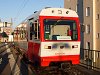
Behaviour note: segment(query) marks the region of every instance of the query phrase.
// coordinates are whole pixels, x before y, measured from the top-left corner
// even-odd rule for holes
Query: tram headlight
[[[72,48],[78,48],[78,45],[72,45]]]
[[[51,49],[51,46],[49,46],[45,45],[44,48],[45,49]]]

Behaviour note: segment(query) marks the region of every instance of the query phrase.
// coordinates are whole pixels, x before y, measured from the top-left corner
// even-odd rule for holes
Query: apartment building
[[[100,4],[100,0],[91,0],[87,1],[89,0],[84,0],[83,4],[84,2],[84,23],[85,27],[84,38],[84,48],[91,49],[92,49],[96,51],[94,52],[92,52],[92,55],[94,56],[91,56],[95,66],[96,67],[100,68],[100,55],[99,57],[100,53],[98,52],[96,52],[98,50],[99,51],[100,51],[100,16],[99,18],[100,13],[100,9],[99,8]]]
[[[26,25],[28,24],[24,23],[22,23],[18,25],[14,30],[14,41],[16,41],[27,40],[26,36],[27,38]]]
[[[11,36],[12,30],[12,23],[8,22],[0,22],[0,42],[6,42],[4,41],[8,42],[9,37],[10,34]],[[5,33],[4,36],[6,34],[8,37],[5,37],[1,34]]]
[[[89,55],[89,59],[91,57],[92,62],[93,60],[92,66],[99,67],[100,69],[100,65],[96,63],[100,63],[100,55],[99,57],[100,53],[96,52],[94,52],[97,50],[100,51],[100,10],[99,8],[100,4],[100,0],[64,0],[64,7],[67,8],[74,10],[78,13],[80,19],[81,27],[85,27],[83,28],[84,30],[84,32],[81,32],[81,43],[82,41],[81,46],[82,48],[87,49],[96,50],[91,52],[92,53],[88,53],[88,51],[86,52],[84,52],[84,57],[85,59],[86,55]]]
[[[77,0],[65,0],[64,5],[65,8],[71,9],[75,11],[77,11]]]

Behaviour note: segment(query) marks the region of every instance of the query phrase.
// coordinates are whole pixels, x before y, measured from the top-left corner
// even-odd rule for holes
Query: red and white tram
[[[30,61],[34,63],[38,63],[38,65],[43,66],[49,66],[53,61],[53,63],[62,62],[71,62],[73,64],[79,64],[80,56],[80,27],[79,18],[76,12],[72,10],[63,8],[45,8],[40,11],[36,12],[32,15],[28,17],[25,21],[26,27],[26,32],[27,40],[18,40],[17,38],[17,43],[19,44],[20,48],[25,49],[26,49],[25,54],[25,55],[28,59]],[[18,29],[16,34],[17,36],[18,38]],[[19,27],[21,28],[20,25]]]

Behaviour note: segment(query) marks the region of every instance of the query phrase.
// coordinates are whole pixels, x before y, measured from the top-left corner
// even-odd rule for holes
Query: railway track
[[[6,48],[6,44],[4,43],[0,43],[0,54],[4,52]]]
[[[23,75],[25,75],[25,72],[26,71],[27,71],[28,74],[26,75],[90,75],[92,74],[87,72],[91,70],[85,71],[88,70],[84,68],[84,71],[82,68],[83,68],[81,65],[72,65],[69,63],[65,64],[67,63],[60,64],[62,65],[56,64],[56,66],[52,65],[48,67],[38,67],[33,65],[35,64],[25,62],[22,58],[22,54],[20,49],[17,49],[19,48],[15,46],[11,43],[7,43],[9,44],[3,44],[1,45],[0,43],[0,52],[2,49],[2,54],[1,52],[0,56],[6,52],[7,48],[11,47],[10,48],[11,50],[11,54],[15,55],[14,56],[15,62],[18,66],[19,68],[19,72]],[[99,74],[94,74],[95,72],[91,75],[97,75]],[[1,62],[3,60],[1,59],[0,59]],[[20,67],[24,67],[24,68],[20,68]],[[18,60],[15,59],[19,58],[18,59]],[[22,71],[20,70],[24,70],[26,70]],[[17,64],[20,63],[22,64]],[[27,68],[25,69],[27,70],[24,69]]]
[[[31,72],[33,71],[29,68],[31,67],[28,67],[28,63],[27,65],[26,62],[22,59],[23,55],[22,51],[17,47],[19,46],[15,46],[13,43],[11,49],[10,47],[12,54],[15,56],[13,56],[17,65],[18,65],[20,74],[23,75],[35,75]]]
[[[0,65],[2,61],[2,55],[4,55],[5,54],[7,49],[13,45],[10,43],[0,43]]]
[[[76,68],[77,66],[72,65],[68,63],[69,64],[64,63],[61,65],[52,66],[46,67],[34,67],[34,64],[30,63],[31,64],[28,64],[31,71],[32,71],[34,75],[86,75],[80,71],[78,71],[80,70]],[[22,54],[20,50],[19,52],[20,49],[18,47],[14,46],[14,47],[19,55],[22,57],[22,56],[23,52]],[[27,64],[24,60],[22,60],[24,64]]]
[[[6,51],[6,50],[12,46],[12,43],[1,43],[0,46],[0,54],[1,54]]]
[[[62,65],[66,67],[62,68],[57,66],[43,67],[38,67],[40,68],[36,69],[32,66],[30,67],[31,69],[35,74],[36,75],[86,75],[80,71],[74,66],[71,65],[69,68],[68,65]]]

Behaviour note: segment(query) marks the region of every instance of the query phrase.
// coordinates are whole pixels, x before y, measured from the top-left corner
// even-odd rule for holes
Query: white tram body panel
[[[41,49],[39,50],[41,50],[39,54],[41,58],[42,57],[47,57],[52,56],[65,55],[79,55],[80,53],[80,42],[67,42],[69,43],[63,42],[58,42],[54,43],[56,42],[52,42],[46,43],[48,42],[42,42],[41,47]],[[47,48],[50,47],[52,48]],[[65,48],[65,46],[66,46],[66,47]]]
[[[40,14],[40,16],[56,16],[69,17],[78,17],[77,13],[74,11],[69,9],[61,8],[49,8],[47,9],[43,9]]]

